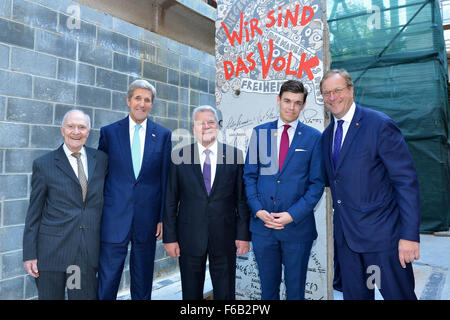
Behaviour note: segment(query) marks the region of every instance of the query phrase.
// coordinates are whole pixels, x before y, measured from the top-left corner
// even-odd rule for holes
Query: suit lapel
[[[93,180],[92,178],[95,171],[95,168],[97,163],[95,155],[95,150],[91,149],[92,148],[85,147],[87,157],[88,175],[88,187],[91,180]]]
[[[227,150],[226,149],[226,145],[218,142],[217,153],[217,159],[216,170],[214,180],[214,182],[211,189],[210,195],[213,194],[217,184],[220,183],[220,178],[223,174],[225,169],[226,158],[226,154]],[[206,188],[205,186],[205,190],[206,192]]]
[[[195,143],[190,146],[191,148],[191,153],[192,161],[193,165],[191,166],[193,171],[194,176],[197,178],[197,181],[200,185],[200,187],[207,196],[207,193],[204,181],[200,163],[199,151],[197,143]]]
[[[56,151],[55,156],[55,158],[56,166],[68,176],[75,182],[79,184],[79,181],[64,151],[63,146],[62,144]]]
[[[266,148],[267,159],[262,159],[264,162],[268,160],[269,160],[270,166],[273,166],[275,161],[277,170],[277,174],[279,172],[278,167],[279,169],[279,158],[277,146],[277,137],[278,133],[277,126],[278,120],[274,120],[270,125],[267,134],[267,144]],[[274,142],[272,141],[275,140]]]
[[[293,137],[292,141],[290,145],[281,171],[280,174],[287,169],[286,168],[289,161],[292,157],[295,151],[295,147],[300,139],[301,139],[302,129],[302,123],[299,121],[297,125],[296,130]]]
[[[331,155],[332,155],[332,142],[333,138],[334,122],[334,117],[332,117],[331,121],[327,128],[325,130],[323,134],[323,146],[325,151],[324,155],[325,163],[329,163],[334,173],[334,169],[335,170]]]
[[[126,169],[127,167],[129,172],[128,174],[132,176],[134,180],[135,178],[133,169],[133,165],[131,155],[130,137],[129,130],[129,120],[128,115],[126,118],[119,122],[118,130],[117,135],[117,139],[120,145],[120,150],[122,150],[121,155],[122,153],[123,160],[126,164]]]
[[[361,111],[360,106],[356,105],[355,113],[349,127],[342,146],[341,150],[339,154],[339,157],[337,165],[335,169],[337,170],[340,166],[342,163],[343,159],[349,151],[351,145],[359,131],[361,125],[360,124],[361,116]]]
[[[148,164],[152,156],[154,147],[156,143],[156,139],[158,139],[158,136],[156,132],[156,127],[153,122],[148,119],[147,120],[147,125],[145,137],[145,141],[143,158],[141,168],[139,175],[137,179],[139,179],[144,171],[146,169],[144,169]]]

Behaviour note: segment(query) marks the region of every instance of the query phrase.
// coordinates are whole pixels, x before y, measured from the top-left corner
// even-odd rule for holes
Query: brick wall
[[[189,115],[193,107],[204,104],[215,105],[214,88],[215,69],[213,56],[158,35],[98,11],[90,9],[68,0],[0,0],[0,213],[0,299],[35,299],[37,294],[33,279],[23,270],[22,253],[22,235],[30,191],[31,165],[35,158],[59,146],[63,141],[59,127],[64,113],[74,107],[82,109],[91,116],[92,128],[87,144],[92,147],[97,147],[100,127],[127,116],[126,93],[127,86],[137,78],[145,78],[155,85],[158,95],[151,112],[151,119],[171,130],[179,128],[189,129]],[[160,242],[157,247],[155,267],[155,277],[176,270],[176,260],[166,257]],[[73,28],[69,6],[80,6],[80,29]],[[126,270],[122,279],[121,289],[129,287],[129,274]]]

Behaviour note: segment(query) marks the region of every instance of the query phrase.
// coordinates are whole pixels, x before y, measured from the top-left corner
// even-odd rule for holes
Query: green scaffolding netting
[[[355,101],[364,106],[384,112],[396,121],[404,135],[418,172],[421,194],[421,207],[422,213],[421,232],[428,232],[448,230],[450,221],[450,167],[449,104],[447,91],[448,73],[444,37],[438,0],[361,0],[355,1],[327,0],[327,17],[330,35],[331,68],[343,68],[349,71],[355,84]]]

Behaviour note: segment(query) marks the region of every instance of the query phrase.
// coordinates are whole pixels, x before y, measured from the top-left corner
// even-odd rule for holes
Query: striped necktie
[[[78,175],[78,179],[80,183],[82,190],[82,196],[83,202],[85,201],[87,192],[87,180],[83,166],[81,159],[81,154],[79,153],[72,153],[72,156],[76,158],[77,160]]]

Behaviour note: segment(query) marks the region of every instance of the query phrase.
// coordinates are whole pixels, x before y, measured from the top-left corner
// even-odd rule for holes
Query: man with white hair
[[[63,300],[65,297],[66,283],[68,299],[85,300],[97,298],[97,282],[96,275],[98,264],[100,241],[100,224],[103,200],[103,190],[108,161],[106,153],[85,146],[90,130],[90,117],[79,110],[70,110],[63,118],[61,129],[64,142],[59,148],[33,161],[30,201],[23,236],[23,257],[25,270],[36,279],[39,300]]]
[[[216,110],[210,106],[201,106],[194,109],[192,116],[193,122],[192,127],[196,142],[183,148],[174,150],[168,176],[164,217],[164,247],[168,255],[174,258],[179,256],[183,300],[202,300],[207,258],[208,260],[215,300],[234,300],[235,294],[236,255],[246,254],[249,250],[249,213],[244,192],[243,171],[243,156],[242,151],[217,141],[219,126]]]

